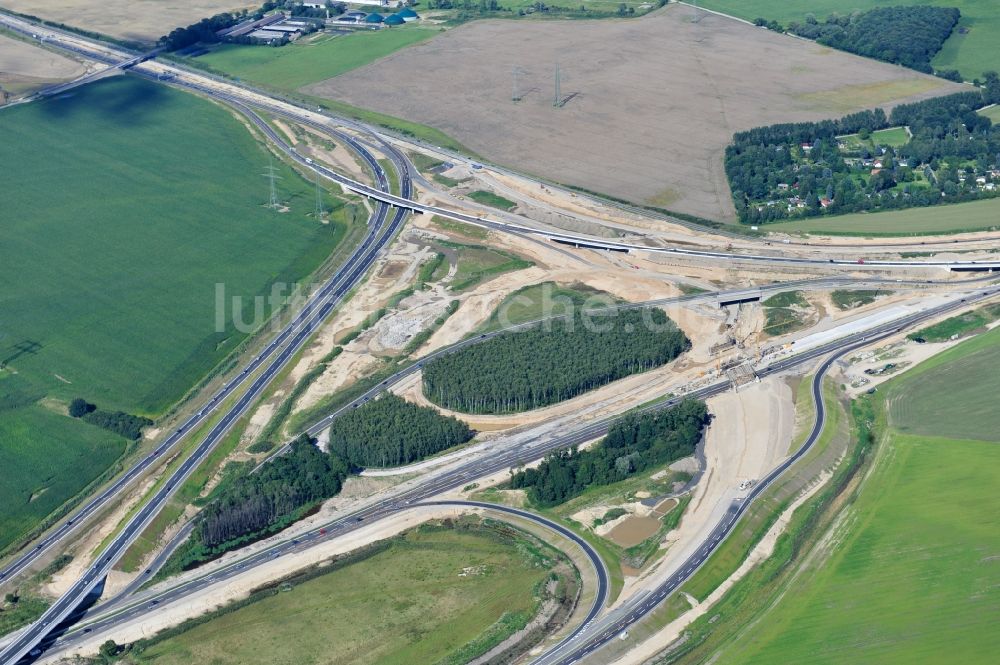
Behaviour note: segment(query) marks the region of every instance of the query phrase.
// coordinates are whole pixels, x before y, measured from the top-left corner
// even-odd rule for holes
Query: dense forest
[[[470,440],[474,433],[466,424],[455,418],[443,416],[433,409],[412,404],[394,394],[389,393],[376,400],[371,401],[335,420],[331,426],[329,449],[355,467],[381,467],[396,466],[419,460],[443,450]]]
[[[258,472],[240,475],[224,485],[198,516],[195,529],[179,554],[181,568],[188,568],[252,541],[278,531],[296,520],[317,503],[338,493],[348,472],[347,464],[337,456],[324,453],[305,435],[301,435],[292,445],[289,452],[262,466]]]
[[[685,400],[676,406],[664,411],[627,415],[615,422],[604,439],[588,450],[569,449],[552,453],[535,469],[524,469],[512,475],[511,488],[527,488],[530,500],[538,507],[549,507],[562,503],[593,485],[605,485],[624,480],[630,476],[693,454],[704,429],[710,419],[705,403],[697,400]]]
[[[667,363],[689,348],[690,343],[683,333],[659,309],[641,309],[585,317],[579,313],[571,318],[555,320],[517,332],[505,333],[431,361],[423,368],[423,390],[428,399],[447,408],[469,413],[509,413],[538,408],[562,401],[629,375],[649,370]]]
[[[737,133],[726,152],[725,167],[741,222],[756,224],[790,218],[863,211],[886,210],[988,198],[1000,194],[1000,128],[975,110],[1000,101],[1000,77],[994,72],[988,72],[982,89],[897,106],[888,117],[881,109],[852,114],[839,120],[772,125]],[[878,131],[896,127],[902,141],[885,139]]]
[[[822,23],[810,14],[803,23],[793,22],[787,27],[790,32],[834,48],[912,68],[927,73],[932,73],[931,61],[951,34],[960,18],[959,9],[928,6],[896,6],[875,8],[865,12],[830,16]]]

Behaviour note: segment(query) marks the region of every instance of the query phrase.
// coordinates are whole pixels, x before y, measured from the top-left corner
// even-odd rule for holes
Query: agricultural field
[[[992,394],[998,381],[984,370],[970,377],[973,367],[996,366],[1000,335],[990,334],[965,342],[887,385],[891,428],[871,472],[822,565],[808,565],[795,577],[795,593],[784,593],[776,605],[754,623],[754,630],[731,641],[715,662],[727,664],[793,662],[827,663],[874,662],[890,665],[919,662],[989,663],[1000,646],[1000,638],[991,621],[1000,600],[1000,568],[992,555],[1000,549],[1000,502],[996,490],[996,470],[1000,464],[1000,448],[996,446],[998,420],[973,393]],[[947,396],[947,404],[931,411],[928,395]],[[898,404],[914,405],[900,413]]]
[[[728,18],[710,15],[694,23],[695,9],[681,5],[671,5],[648,16],[630,21],[476,21],[343,75],[302,88],[303,92],[437,128],[487,159],[562,182],[637,202],[657,204],[706,218],[736,219],[722,163],[722,155],[734,132],[777,122],[830,118],[875,105],[891,105],[961,89],[955,84],[762,30]],[[560,63],[560,107],[553,105],[556,63]],[[518,66],[516,102],[512,101],[512,66]],[[462,67],[455,64],[456,54],[461,54]]]
[[[85,73],[86,69],[82,63],[51,51],[37,47],[27,42],[0,32],[0,89],[15,96],[34,92],[49,85],[71,80]],[[2,94],[0,94],[0,106],[4,102]]]
[[[390,664],[467,662],[461,655],[478,655],[463,649],[478,638],[489,634],[491,627],[503,628],[536,613],[536,587],[548,577],[552,563],[531,543],[501,538],[485,529],[458,530],[424,527],[392,540],[389,546],[367,557],[290,587],[290,591],[276,593],[147,647],[133,662],[163,665],[196,663],[329,663]]]
[[[769,224],[765,227],[770,232],[886,236],[943,234],[995,229],[1000,228],[1000,198],[929,207],[872,213],[856,213],[831,217],[819,217]]]
[[[902,432],[915,435],[1000,441],[1000,412],[996,408],[995,394],[1000,387],[1000,374],[995,370],[1000,364],[1000,329],[995,329],[973,338],[921,364],[892,383],[888,393],[889,412],[893,426]]]
[[[263,147],[227,111],[196,97],[130,77],[115,77],[78,89],[72,95],[0,110],[0,161],[19,164],[6,172],[5,259],[0,265],[0,278],[8,287],[0,300],[5,315],[0,330],[0,376],[15,375],[27,396],[2,413],[17,427],[25,409],[43,409],[50,414],[22,447],[25,477],[48,478],[37,488],[17,488],[18,492],[45,491],[32,516],[62,504],[121,453],[124,443],[116,439],[84,465],[56,462],[51,446],[83,440],[90,449],[106,441],[79,421],[63,420],[67,402],[81,396],[101,408],[158,417],[246,338],[228,314],[217,332],[216,284],[224,285],[226,296],[243,296],[242,321],[253,324],[254,295],[269,293],[273,283],[295,283],[309,277],[341,241],[352,207],[339,202],[329,224],[314,220],[315,188],[278,161],[279,193],[287,212],[267,209],[267,183],[260,175],[269,162]],[[66,470],[76,475],[71,481],[61,477]],[[4,531],[2,542],[16,536]]]
[[[894,0],[888,4],[883,0],[794,0],[790,2],[777,0],[704,0],[699,6],[750,21],[759,17],[776,20],[784,26],[793,21],[803,21],[809,12],[821,20],[832,13],[848,14],[856,10],[863,11],[888,5],[929,5],[959,9],[962,15],[957,28],[931,63],[935,69],[958,69],[967,80],[979,77],[985,71],[1000,69],[1000,18],[993,3],[976,0]]]
[[[174,28],[187,25],[218,13],[260,6],[259,2],[244,0],[185,0],[181,2],[164,2],[153,0],[106,0],[100,3],[93,0],[46,0],[40,3],[29,0],[4,0],[2,6],[9,10],[100,33],[120,39],[151,44]]]
[[[0,518],[0,551],[20,535],[29,531],[70,498],[74,497],[118,459],[126,449],[125,439],[92,425],[79,421],[36,404],[29,404],[9,409],[0,407],[0,468],[4,468],[4,481],[0,486],[0,502],[5,507]],[[6,402],[17,389],[9,385],[19,378],[0,371],[0,389]]]
[[[319,33],[279,48],[226,44],[215,47],[207,54],[188,59],[194,64],[238,78],[277,88],[292,90],[339,75],[370,63],[406,47],[428,39],[437,34],[438,30],[415,25],[375,32],[362,32],[339,36]]]

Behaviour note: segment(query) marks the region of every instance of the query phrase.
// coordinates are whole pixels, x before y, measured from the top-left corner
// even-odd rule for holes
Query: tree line
[[[893,209],[957,202],[995,196],[1000,190],[981,188],[970,174],[991,178],[1000,161],[1000,129],[976,110],[1000,101],[1000,77],[994,72],[987,72],[980,89],[898,106],[888,116],[880,109],[852,114],[838,120],[779,124],[736,133],[725,154],[725,166],[737,212],[744,223],[758,224],[795,217]],[[866,144],[857,149],[847,148],[838,137],[855,133],[867,141],[874,131],[896,126],[906,126],[911,137],[903,146],[878,145],[874,151]]]
[[[71,417],[78,418],[84,421],[112,432],[130,440],[139,440],[142,436],[143,429],[154,423],[150,419],[120,411],[108,411],[99,409],[93,404],[81,398],[76,398],[69,405],[68,412]]]
[[[220,487],[217,494],[198,515],[193,533],[176,555],[177,566],[186,569],[283,529],[320,502],[337,494],[348,474],[348,465],[336,455],[329,455],[320,450],[307,435],[303,434],[291,444],[290,451],[262,466],[257,473],[243,473]]]
[[[423,369],[423,390],[428,399],[441,406],[468,413],[491,414],[518,412],[542,407],[565,400],[629,375],[649,370],[671,361],[690,347],[690,342],[660,309],[648,308],[585,317],[579,311],[572,317],[552,321],[517,332],[505,333],[428,362]]]
[[[234,12],[222,12],[200,20],[187,26],[176,28],[159,39],[158,43],[169,51],[181,50],[198,43],[212,44],[222,41],[217,34],[220,30],[230,28],[245,20],[251,19],[256,20],[263,18],[266,13],[276,9],[286,9],[293,17],[314,18],[325,18],[327,11],[339,14],[346,10],[347,5],[342,2],[327,2],[324,9],[305,8],[302,3],[292,0],[267,0],[257,10],[252,13],[245,9]],[[248,39],[236,38],[238,43],[249,43]]]
[[[812,15],[807,15],[805,21],[789,23],[788,30],[794,34],[814,40],[821,44],[856,54],[912,68],[925,73],[933,73],[931,61],[951,35],[960,18],[960,11],[955,8],[927,6],[894,6],[874,8],[868,11],[842,15],[834,14],[821,23]]]
[[[595,485],[606,485],[624,480],[633,475],[693,454],[710,417],[705,403],[699,400],[687,399],[674,407],[663,411],[626,415],[613,424],[604,439],[591,448],[583,451],[574,448],[549,454],[538,467],[521,470],[513,474],[510,483],[513,489],[527,489],[529,499],[538,507],[551,507],[562,503]]]
[[[330,428],[330,451],[345,460],[353,467],[388,467],[411,463],[470,440],[475,434],[466,424],[456,418],[443,416],[434,409],[413,404],[392,393],[388,393],[378,399],[370,401],[335,420]]]

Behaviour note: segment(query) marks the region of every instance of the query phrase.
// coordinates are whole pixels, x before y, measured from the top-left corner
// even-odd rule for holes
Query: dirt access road
[[[493,162],[611,195],[711,218],[733,219],[734,213],[721,159],[733,132],[771,123],[837,117],[851,111],[956,91],[964,87],[906,69],[836,51],[724,17],[702,13],[688,6],[672,5],[642,19],[594,21],[476,21],[338,77],[309,86],[304,91],[437,127]],[[553,107],[555,67],[561,67],[561,98],[569,98],[562,108]],[[517,82],[521,102],[512,102],[513,67],[520,67]]]

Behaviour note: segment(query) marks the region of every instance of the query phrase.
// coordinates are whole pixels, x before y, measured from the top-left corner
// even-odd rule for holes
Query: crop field
[[[373,62],[398,50],[439,34],[438,30],[416,26],[407,26],[375,32],[360,32],[342,36],[320,34],[277,48],[226,44],[213,49],[210,53],[191,59],[193,63],[237,77],[277,88],[293,90],[332,77]]]
[[[3,417],[23,421],[18,412],[42,404],[55,415],[39,421],[34,454],[23,444],[24,475],[45,480],[50,487],[26,514],[39,514],[71,497],[70,489],[93,479],[123,449],[120,440],[82,465],[52,454],[53,447],[83,442],[92,449],[100,441],[78,421],[62,420],[66,402],[80,396],[102,407],[157,417],[245,339],[229,314],[220,333],[216,328],[216,284],[224,284],[226,296],[244,296],[240,319],[252,324],[255,295],[268,293],[275,282],[295,283],[309,276],[326,259],[343,236],[348,208],[342,206],[328,225],[313,220],[314,187],[280,165],[279,195],[288,212],[266,209],[267,183],[261,176],[269,158],[250,133],[226,111],[199,98],[129,77],[116,77],[77,90],[69,96],[0,110],[0,161],[19,165],[5,172],[4,259],[0,264],[0,279],[7,287],[0,299],[0,363],[21,382],[23,395]]]
[[[48,85],[72,79],[83,74],[86,69],[81,63],[48,50],[40,48],[20,39],[7,36],[0,31],[0,88],[15,95],[33,92]]]
[[[247,0],[185,0],[181,2],[165,2],[154,0],[48,0],[37,2],[30,0],[4,0],[2,6],[13,11],[105,34],[116,38],[147,43],[153,43],[161,36],[180,26],[184,26],[221,12],[243,8],[258,7],[260,3]]]
[[[333,79],[305,87],[302,91],[437,128],[487,159],[554,180],[638,202],[669,202],[669,208],[709,218],[733,220],[734,212],[721,158],[735,131],[777,122],[821,119],[876,105],[887,105],[953,91],[959,86],[907,70],[838,52],[714,15],[692,23],[693,8],[671,5],[649,16],[629,21],[476,21]],[[560,63],[560,107],[553,106],[556,63]],[[519,67],[516,102],[512,101],[513,66]]]
[[[161,665],[199,663],[318,663],[396,664],[453,662],[448,658],[492,627],[502,617],[535,612],[535,588],[549,573],[530,552],[530,547],[499,540],[477,531],[417,530],[395,540],[388,549],[219,617],[148,647],[137,662]]]
[[[762,228],[768,231],[790,233],[811,233],[841,235],[893,236],[908,235],[931,235],[995,229],[1000,228],[1000,199],[985,200],[875,213],[857,213],[824,218],[814,218],[797,221],[768,224]]]
[[[894,664],[943,662],[990,663],[1000,648],[1000,635],[992,625],[1000,599],[1000,568],[994,556],[1000,549],[1000,496],[996,491],[996,470],[1000,464],[1000,447],[996,446],[997,417],[982,410],[970,386],[990,395],[995,391],[997,380],[967,374],[973,364],[995,363],[1000,335],[976,337],[902,376],[887,386],[892,429],[857,500],[848,508],[848,519],[838,531],[829,558],[821,565],[807,566],[794,580],[794,593],[784,593],[776,605],[754,623],[754,629],[731,642],[716,663],[825,663],[864,662]],[[945,395],[954,414],[939,428],[933,420],[941,418],[943,409],[928,413],[927,384],[938,399]],[[897,403],[920,403],[902,415],[896,412]],[[962,439],[973,435],[990,441]],[[898,426],[908,426],[908,433],[897,431]],[[971,421],[976,427],[960,426]]]
[[[1000,15],[996,11],[996,4],[987,0],[895,0],[888,2],[881,0],[703,0],[699,6],[751,21],[759,17],[776,20],[784,26],[793,21],[803,22],[807,13],[812,13],[821,20],[832,13],[848,14],[856,10],[867,10],[888,5],[927,5],[958,8],[962,16],[958,27],[931,63],[935,69],[958,69],[968,81],[979,76],[985,71],[1000,69]]]
[[[4,508],[0,515],[0,551],[20,535],[29,531],[64,502],[84,489],[88,483],[106,470],[126,449],[125,439],[92,425],[75,420],[38,405],[30,405],[19,408],[0,410],[0,466],[4,471],[4,482],[0,484],[0,503]],[[0,371],[0,391],[7,391],[15,377]]]
[[[903,432],[917,435],[1000,441],[1000,411],[996,407],[995,396],[1000,387],[1000,329],[993,330],[973,338],[921,364],[892,383],[888,396],[890,405],[889,412],[893,426]]]

